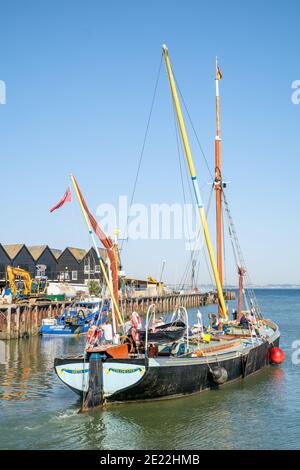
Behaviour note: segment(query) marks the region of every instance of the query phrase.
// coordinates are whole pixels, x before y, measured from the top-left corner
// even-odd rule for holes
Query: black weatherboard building
[[[58,259],[58,270],[59,274],[58,277],[60,281],[71,282],[86,284],[91,280],[102,280],[102,275],[98,259],[94,247],[87,251],[82,249],[71,247],[67,247],[61,254]],[[105,259],[105,250],[100,249],[101,256]]]
[[[60,250],[54,250],[50,249],[48,245],[40,245],[38,246],[29,246],[28,249],[34,259],[36,267],[36,275],[47,276],[49,280],[57,280],[58,275],[58,271],[57,267],[58,267],[57,259],[55,255],[55,251],[61,252]]]
[[[36,245],[27,247],[23,244],[18,244],[4,245],[0,244],[0,286],[4,285],[6,281],[7,266],[19,267],[29,272],[31,277],[40,276],[46,276],[50,281],[57,282],[66,282],[82,284],[86,284],[91,280],[96,280],[102,282],[102,275],[99,262],[94,247],[88,250],[72,247],[68,247],[64,250],[55,249],[51,248],[47,245]],[[99,249],[102,258],[106,261],[106,251],[103,249]]]
[[[7,266],[11,264],[11,260],[9,256],[2,245],[1,243],[0,245],[0,281],[1,283],[5,283],[6,278],[6,274]]]
[[[84,279],[84,283],[88,283],[91,280],[98,280],[102,281],[103,280],[103,276],[101,270],[101,269],[98,258],[96,252],[94,248],[90,248],[86,253],[83,259]],[[104,261],[106,261],[107,257],[106,251],[103,249],[99,249],[100,254]]]
[[[84,283],[83,263],[83,259],[86,253],[86,250],[72,247],[67,247],[61,254],[57,259],[58,265],[59,280],[63,282],[73,282]]]
[[[31,276],[36,276],[36,268],[35,261],[27,247],[23,244],[10,244],[8,245],[3,245],[4,248],[10,259],[10,265],[14,267],[19,267],[29,272]]]

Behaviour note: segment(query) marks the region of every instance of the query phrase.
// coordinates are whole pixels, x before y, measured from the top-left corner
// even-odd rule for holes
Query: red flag
[[[105,248],[110,262],[110,267],[112,275],[113,287],[114,297],[118,306],[118,278],[117,265],[113,247],[113,242],[111,238],[105,235],[105,234],[100,227],[89,210],[81,192],[78,185],[74,177],[74,182],[78,191],[79,196],[84,208],[85,212],[86,212],[91,224],[94,231]],[[118,323],[117,316],[116,317],[116,324]]]
[[[64,205],[65,202],[71,202],[72,200],[71,192],[69,187],[68,187],[62,199],[53,207],[50,210],[51,213],[55,210],[59,208]]]

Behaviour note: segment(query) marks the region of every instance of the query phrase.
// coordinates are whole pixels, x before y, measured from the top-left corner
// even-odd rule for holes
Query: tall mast
[[[87,228],[93,243],[102,272],[104,278],[110,294],[114,307],[115,318],[116,328],[117,330],[118,318],[124,330],[124,322],[121,315],[116,297],[115,298],[114,290],[109,280],[104,264],[103,260],[100,254],[96,240],[94,236],[90,221],[84,206],[83,200],[76,181],[73,175],[71,175],[71,180],[73,184],[78,201],[83,215],[87,226]]]
[[[220,283],[223,291],[223,270],[222,247],[223,240],[222,237],[222,190],[221,159],[221,155],[220,120],[220,108],[219,85],[219,81],[222,77],[220,70],[218,66],[217,57],[216,60],[216,77],[215,81],[216,85],[216,126],[215,149],[215,175],[214,186],[216,194],[216,228],[217,250],[217,263],[219,275]],[[222,308],[219,301],[219,307],[218,311],[220,316]]]
[[[179,125],[184,146],[188,165],[194,190],[196,200],[203,229],[207,247],[213,272],[216,284],[221,311],[221,316],[226,319],[228,318],[227,311],[222,290],[222,286],[220,282],[219,275],[214,255],[210,236],[205,213],[200,192],[196,174],[189,144],[182,115],[174,78],[169,59],[167,46],[163,45],[163,52],[168,74],[173,100],[175,107]]]

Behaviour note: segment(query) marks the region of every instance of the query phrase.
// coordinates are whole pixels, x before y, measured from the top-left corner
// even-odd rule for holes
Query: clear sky
[[[6,83],[6,105],[0,105],[0,157],[1,243],[47,244],[59,248],[70,246],[88,247],[90,243],[77,203],[70,204],[50,215],[49,210],[65,192],[71,171],[76,177],[93,213],[101,202],[117,204],[119,195],[131,195],[141,149],[163,43],[167,44],[175,73],[207,158],[213,170],[215,125],[214,110],[214,59],[218,55],[223,77],[221,84],[222,155],[224,180],[231,181],[227,192],[242,247],[253,281],[260,283],[300,283],[299,227],[299,136],[300,106],[292,103],[292,82],[300,78],[299,49],[299,23],[300,5],[298,1],[155,1],[46,0],[40,1],[2,0],[0,4],[0,79]],[[147,142],[135,197],[137,203],[179,203],[183,201],[169,88],[163,63]],[[145,240],[127,242],[122,256],[126,273],[138,276],[158,276],[162,260],[166,259],[165,280],[179,283],[189,255],[182,240]],[[205,202],[209,193],[209,175],[188,125],[187,127]],[[208,282],[207,268],[201,263],[199,281]],[[212,206],[209,221],[213,232],[214,219]],[[231,265],[231,278],[236,279]]]

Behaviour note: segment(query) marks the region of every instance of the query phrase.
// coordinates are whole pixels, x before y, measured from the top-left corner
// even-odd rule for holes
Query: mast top
[[[163,52],[167,52],[166,53],[168,52],[168,48],[166,44],[163,44],[162,46]]]

